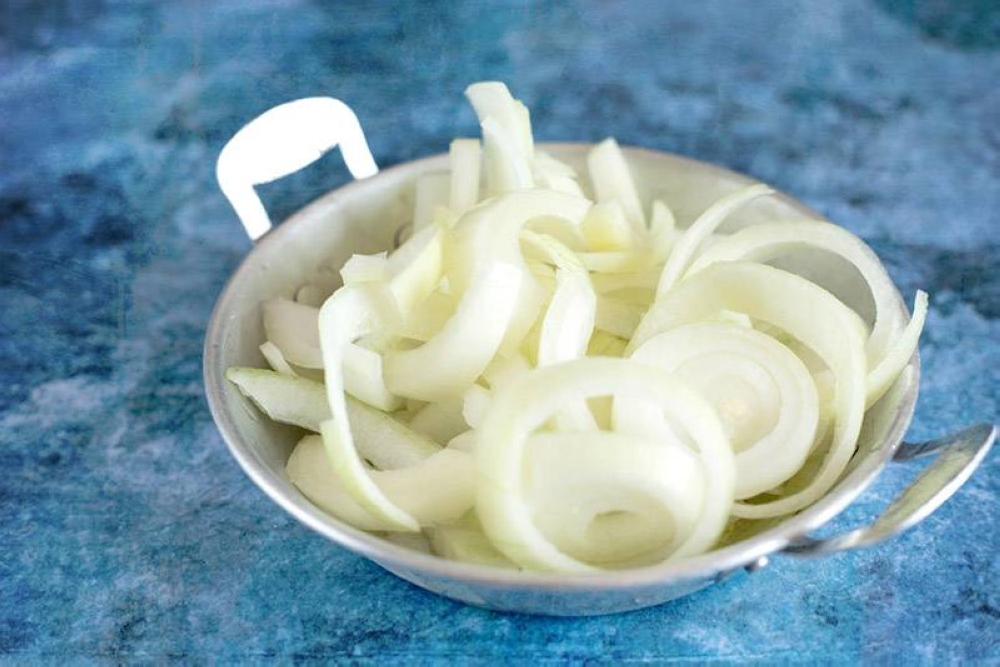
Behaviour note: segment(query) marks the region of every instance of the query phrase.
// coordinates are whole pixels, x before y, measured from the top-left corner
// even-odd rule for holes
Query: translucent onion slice
[[[720,240],[693,262],[686,275],[692,275],[713,264],[730,261],[747,261],[766,263],[801,248],[814,248],[837,255],[856,267],[871,291],[875,306],[875,319],[866,348],[871,369],[876,367],[898,335],[902,325],[895,287],[885,269],[873,251],[860,239],[845,229],[826,222],[803,220],[759,224],[750,226]]]
[[[565,554],[591,565],[616,568],[661,562],[678,550],[694,531],[704,503],[705,475],[699,457],[689,449],[611,432],[564,432],[539,433],[530,437],[525,448],[526,466],[525,494],[534,522],[549,541]]]
[[[381,281],[387,279],[388,275],[387,266],[388,261],[386,251],[372,255],[356,254],[349,258],[340,271],[343,284],[350,284]],[[316,306],[322,306],[322,302]]]
[[[655,262],[660,263],[667,259],[676,241],[677,236],[676,221],[673,213],[666,203],[660,200],[653,201],[650,221],[650,237],[652,241],[652,253]]]
[[[452,523],[429,528],[427,532],[433,552],[446,559],[507,569],[517,569],[517,565],[512,562],[496,549],[484,533],[474,513],[471,512]]]
[[[493,196],[509,192],[529,189],[534,186],[534,178],[532,174],[530,159],[518,152],[516,138],[507,133],[494,117],[486,117],[481,123],[485,153],[487,191]]]
[[[447,208],[450,202],[451,175],[447,173],[433,173],[420,176],[415,185],[416,193],[413,218],[413,229],[419,231],[431,225],[433,221],[435,211],[440,208]]]
[[[360,337],[380,329],[391,328],[393,317],[398,317],[393,298],[384,290],[362,286],[346,286],[333,294],[324,304],[319,313],[319,330],[321,339],[326,389],[331,418],[320,423],[320,430],[329,460],[338,479],[348,494],[367,512],[394,531],[419,531],[419,521],[405,510],[394,504],[370,477],[356,448],[348,415],[344,388],[343,365],[345,352],[349,345]]]
[[[496,546],[509,558],[525,568],[569,572],[589,572],[597,568],[560,550],[535,524],[525,495],[524,452],[528,438],[560,408],[568,403],[602,395],[649,397],[686,428],[698,448],[698,454],[705,477],[703,500],[694,529],[669,557],[676,558],[706,550],[723,531],[732,504],[734,483],[733,457],[721,426],[711,407],[696,394],[658,369],[643,367],[627,360],[589,358],[575,360],[539,369],[498,392],[477,435],[476,454],[478,474],[476,508],[484,529]]]
[[[322,422],[330,419],[330,410],[323,384],[303,378],[287,376],[262,369],[231,367],[225,376],[266,415],[274,421],[297,426],[318,433]],[[361,456],[379,469],[392,469],[410,466],[420,462],[440,449],[439,445],[387,414],[347,396],[346,403],[348,418]]]
[[[279,298],[264,303],[263,307],[265,331],[271,343],[276,346],[289,362],[306,369],[323,369],[323,361],[318,327],[319,309]],[[386,386],[383,380],[383,363],[382,356],[371,350],[352,343],[344,349],[343,374],[347,392],[356,398],[382,410],[390,411],[399,407],[401,401]]]
[[[550,191],[526,191],[514,193],[488,201],[473,209],[459,220],[453,231],[449,255],[448,277],[452,287],[457,293],[464,293],[478,274],[485,270],[495,262],[501,262],[519,268],[523,274],[516,308],[503,340],[503,352],[510,352],[516,349],[535,322],[544,297],[544,292],[527,270],[520,248],[520,234],[525,225],[533,219],[545,217],[564,219],[577,227],[591,205],[589,201],[568,194]]]
[[[636,251],[606,251],[584,252],[577,253],[578,258],[589,271],[598,273],[617,274],[628,274],[640,272],[650,267],[652,260],[651,255],[641,250]]]
[[[443,445],[462,433],[468,430],[469,426],[465,421],[462,414],[463,402],[461,398],[453,398],[442,401],[429,403],[417,411],[409,422],[410,428],[429,437],[436,442]]]
[[[534,181],[531,170],[534,148],[529,115],[526,108],[511,96],[506,86],[499,82],[484,82],[470,85],[465,93],[474,108],[481,124],[483,136],[486,184],[488,193],[495,194],[533,187]]]
[[[597,301],[588,273],[574,256],[572,252],[551,238],[524,231],[522,237],[544,252],[557,267],[555,289],[541,325],[537,354],[537,366],[542,367],[585,356],[589,341],[594,330]],[[559,429],[578,431],[595,431],[598,427],[585,401],[577,401],[564,406],[555,416],[555,423]]]
[[[867,380],[866,409],[871,407],[883,397],[909,362],[916,351],[928,310],[928,294],[918,290],[915,299],[912,317],[901,333],[876,366],[869,374]]]
[[[265,335],[283,354],[286,360],[298,366],[314,369],[322,368],[322,355],[319,344],[318,323],[318,309],[280,297],[264,302],[262,306]]]
[[[281,351],[272,341],[266,341],[258,348],[270,367],[278,373],[290,376],[296,376],[298,375],[288,363]]]
[[[647,308],[606,296],[598,298],[596,305],[595,327],[600,330],[624,339],[631,338]]]
[[[476,139],[457,139],[451,142],[449,155],[451,174],[449,198],[449,207],[455,214],[460,215],[475,206],[479,200],[482,153],[480,142]]]
[[[443,230],[436,226],[431,226],[419,230],[393,253],[389,256],[387,265],[388,287],[395,297],[400,315],[404,318],[408,317],[418,305],[422,304],[439,283],[443,273]]]
[[[539,187],[583,197],[584,193],[578,182],[578,177],[572,168],[542,151],[535,151],[533,166],[533,171],[535,182]]]
[[[429,340],[442,329],[446,322],[454,315],[456,307],[456,300],[438,289],[428,295],[419,305],[411,311],[402,324],[400,329],[394,332],[399,337],[411,340],[423,342]]]
[[[470,510],[474,501],[474,460],[470,454],[452,449],[442,449],[418,463],[402,469],[365,472],[366,477],[386,500],[424,526],[451,522]],[[304,437],[294,449],[286,467],[289,479],[311,501],[322,509],[357,528],[372,531],[399,531],[398,524],[369,511],[354,497],[330,463],[321,437],[313,435]]]
[[[633,233],[624,210],[618,200],[611,200],[594,205],[580,224],[580,232],[589,251],[606,251],[625,250],[631,248],[633,244]]]
[[[530,158],[535,153],[529,115],[526,107],[513,97],[505,84],[496,80],[472,84],[466,89],[465,94],[481,122],[487,118],[494,118],[503,131],[511,136],[519,154]]]
[[[711,403],[718,414],[736,455],[736,499],[745,499],[767,491],[792,477],[805,461],[816,437],[819,414],[818,394],[812,377],[802,361],[787,348],[768,336],[747,327],[727,323],[705,322],[678,327],[652,337],[633,352],[631,359],[656,366],[686,382]],[[635,403],[620,399],[614,404],[615,422],[630,418],[618,413],[635,408]],[[640,419],[645,416],[641,413],[631,419]]]
[[[459,396],[482,373],[498,350],[516,309],[524,272],[519,268],[495,261],[487,270],[483,271],[460,301],[455,313],[435,336],[415,349],[391,351],[385,355],[385,381],[393,394],[429,401],[435,401]]]
[[[709,207],[678,239],[665,263],[658,285],[656,295],[658,299],[668,292],[679,280],[705,242],[729,216],[744,205],[760,197],[774,193],[768,186],[757,184],[724,197]]]
[[[680,283],[649,310],[637,329],[629,347],[632,352],[657,334],[688,324],[713,318],[721,310],[741,312],[779,327],[796,337],[819,355],[833,373],[836,380],[835,411],[835,434],[821,469],[811,483],[801,491],[777,501],[754,505],[738,502],[733,509],[733,515],[745,518],[765,518],[797,511],[821,498],[838,480],[854,452],[864,412],[866,364],[864,347],[866,330],[858,315],[825,290],[799,276],[765,265],[742,262],[728,262],[711,266]]]
[[[592,281],[596,292],[601,295],[608,294],[624,289],[636,288],[648,290],[652,298],[652,292],[656,287],[662,267],[658,266],[651,266],[642,270],[628,273],[599,273],[591,276]]]
[[[644,236],[647,230],[646,220],[637,188],[629,167],[617,142],[612,138],[607,138],[588,152],[587,163],[592,185],[598,202],[616,201],[620,203],[627,219],[638,238]]]
[[[483,372],[482,378],[492,390],[496,390],[514,381],[524,374],[530,371],[532,367],[531,363],[522,355],[516,354],[514,355],[499,355],[493,359]]]

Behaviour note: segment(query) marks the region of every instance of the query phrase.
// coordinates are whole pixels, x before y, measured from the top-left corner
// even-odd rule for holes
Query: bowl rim
[[[211,415],[230,452],[245,473],[272,501],[301,523],[340,546],[392,570],[401,569],[469,584],[484,584],[509,590],[584,591],[620,590],[719,577],[775,553],[837,516],[871,485],[896,452],[913,417],[919,389],[920,369],[919,353],[915,353],[907,367],[912,377],[881,447],[870,454],[816,503],[747,539],[687,559],[637,568],[574,574],[512,570],[448,560],[397,545],[375,534],[359,530],[317,508],[299,492],[287,493],[282,486],[283,480],[241,441],[236,423],[222,396],[227,387],[222,361],[220,336],[224,329],[224,315],[232,310],[242,281],[253,269],[256,259],[278,244],[302,220],[313,217],[370,187],[373,182],[386,177],[410,177],[445,165],[449,154],[442,153],[389,166],[370,179],[351,181],[328,192],[304,206],[260,238],[227,281],[212,310],[203,348],[203,383]],[[710,163],[665,151],[622,145],[623,152],[673,161],[747,184],[760,183],[759,179]],[[595,144],[586,142],[543,142],[537,147],[557,153],[585,150]],[[777,188],[773,195],[810,218],[826,220],[823,216]],[[893,282],[900,309],[908,317],[908,309]]]

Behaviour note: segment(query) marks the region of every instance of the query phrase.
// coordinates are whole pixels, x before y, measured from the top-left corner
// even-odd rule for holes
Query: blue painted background
[[[475,79],[501,78],[531,106],[538,138],[592,140],[615,134],[622,142],[675,151],[743,170],[788,191],[863,236],[880,252],[908,299],[919,286],[933,295],[922,347],[925,382],[910,439],[928,438],[974,421],[997,420],[1000,407],[1000,8],[994,0],[528,3],[200,2],[6,2],[0,17],[0,661],[183,659],[507,659],[630,660],[681,658],[858,660],[1000,660],[1000,457],[994,454],[956,498],[914,531],[883,546],[815,562],[786,559],[671,605],[615,617],[574,620],[506,616],[470,608],[424,593],[312,535],[266,500],[232,462],[208,415],[200,380],[202,337],[213,300],[250,246],[213,182],[213,162],[223,143],[242,123],[274,104],[305,95],[334,94],[355,106],[382,166],[444,150],[450,137],[477,131],[460,92]],[[265,200],[278,219],[345,179],[335,154],[311,170],[264,189]],[[919,472],[919,464],[895,465],[837,525],[844,528],[869,517]]]

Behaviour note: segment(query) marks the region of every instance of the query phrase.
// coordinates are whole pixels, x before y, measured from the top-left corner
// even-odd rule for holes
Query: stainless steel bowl
[[[997,434],[994,425],[983,424],[928,443],[908,444],[901,442],[913,415],[919,380],[919,358],[916,354],[893,389],[868,413],[857,452],[841,481],[819,502],[780,523],[747,526],[745,538],[696,558],[658,566],[593,575],[565,575],[508,571],[448,561],[394,544],[380,537],[356,529],[316,508],[289,481],[283,468],[300,432],[265,419],[223,376],[229,366],[265,366],[257,346],[264,340],[260,304],[277,295],[289,296],[321,266],[338,268],[352,253],[391,249],[394,236],[412,209],[412,185],[419,175],[449,168],[446,154],[398,165],[328,193],[262,237],[226,285],[213,311],[204,347],[204,381],[211,412],[231,452],[250,478],[274,501],[302,523],[341,546],[370,559],[396,575],[426,589],[468,603],[499,610],[567,616],[606,614],[651,606],[692,593],[743,569],[758,569],[777,553],[812,556],[873,544],[894,535],[921,520],[955,492],[985,456]],[[662,152],[627,147],[626,154],[642,192],[667,199],[683,225],[720,196],[755,181],[748,177],[705,163]],[[927,454],[938,456],[883,514],[864,527],[833,538],[813,539],[809,534],[835,517],[868,487],[887,464]],[[304,166],[338,141],[327,140],[264,175],[246,168],[247,158],[261,144],[234,138],[239,159],[220,159],[220,181],[229,195],[245,196],[241,203],[233,201],[242,217],[256,216],[248,228],[254,236],[268,229],[269,222],[252,193],[253,184],[278,177]],[[747,224],[761,218],[821,217],[791,197],[781,194],[748,207],[734,224]],[[543,149],[576,167],[583,167],[587,144],[545,144]],[[848,280],[832,287],[841,297],[865,307],[862,287]],[[266,133],[272,145],[288,145],[289,124],[272,123]],[[367,162],[355,153],[345,157],[354,174],[375,170],[353,167]],[[345,149],[351,141],[334,136]],[[829,260],[817,255],[809,264]]]

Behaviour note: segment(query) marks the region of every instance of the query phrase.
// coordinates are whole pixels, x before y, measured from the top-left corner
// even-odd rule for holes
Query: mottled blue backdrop
[[[925,380],[911,439],[926,438],[1000,414],[1000,7],[996,1],[890,0],[527,3],[218,2],[10,2],[0,13],[0,660],[60,662],[68,658],[226,660],[373,658],[489,661],[493,659],[642,660],[667,658],[1000,660],[1000,456],[994,454],[954,500],[912,532],[881,547],[815,562],[778,558],[770,567],[667,606],[615,617],[572,620],[499,615],[434,597],[333,546],[289,519],[247,480],[229,456],[207,412],[200,377],[202,337],[213,300],[250,246],[214,183],[213,162],[225,140],[247,119],[284,100],[321,93],[342,97],[358,110],[382,166],[446,149],[449,137],[477,130],[460,92],[475,79],[501,78],[531,106],[540,139],[596,140],[612,133],[624,142],[674,151],[740,169],[788,191],[866,238],[881,253],[908,299],[919,285],[932,293],[932,308],[922,346]],[[306,172],[264,189],[265,200],[279,219],[346,178],[336,154]],[[920,463],[892,466],[839,527],[869,518],[920,470]]]

